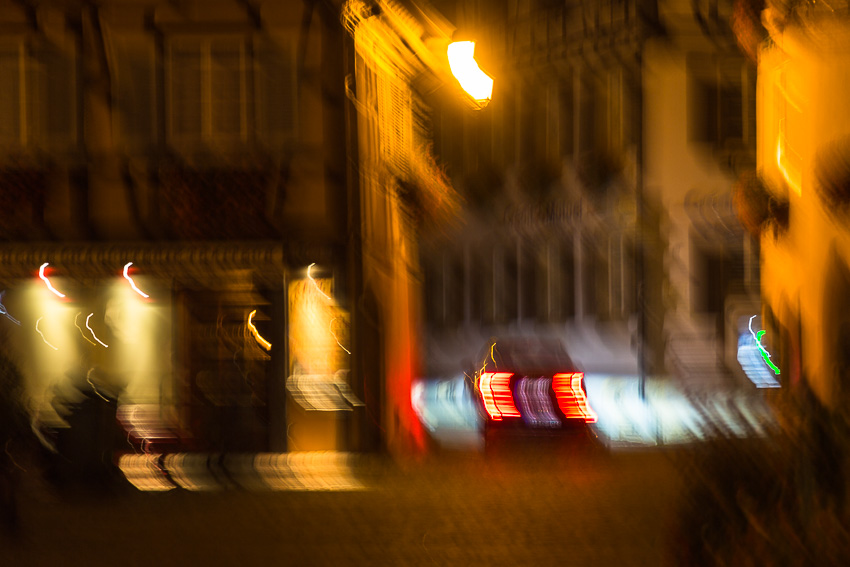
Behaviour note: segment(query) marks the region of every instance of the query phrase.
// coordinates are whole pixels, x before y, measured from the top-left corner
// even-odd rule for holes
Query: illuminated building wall
[[[48,279],[65,297],[61,298],[51,292],[40,278],[34,277],[8,290],[6,308],[19,319],[20,325],[7,331],[8,344],[15,353],[28,379],[28,388],[34,407],[49,424],[58,417],[52,404],[76,388],[84,388],[86,381],[111,400],[120,395],[123,404],[152,404],[161,401],[161,392],[170,390],[171,377],[171,294],[154,280],[137,275],[133,278],[140,288],[146,289],[153,295],[145,299],[132,289],[117,266],[115,278],[103,280],[94,286],[83,285],[73,277],[53,276]],[[61,273],[61,266],[50,270],[54,274]]]
[[[762,21],[770,39],[759,46],[758,164],[765,190],[775,207],[758,227],[762,256],[763,329],[767,330],[764,340],[782,372],[780,381],[797,395],[803,387],[811,389],[823,407],[841,412],[847,403],[843,385],[850,364],[846,339],[849,326],[847,299],[850,288],[850,250],[847,235],[847,157],[850,119],[845,101],[850,67],[850,29],[847,24],[847,7],[837,9],[817,3],[807,7],[772,4],[762,14]],[[780,217],[777,205],[783,205],[785,214]]]
[[[452,77],[446,52],[452,26],[442,15],[425,5],[411,5],[411,12],[398,2],[378,1],[375,7],[359,0],[349,0],[343,7],[343,21],[353,40],[353,74],[355,87],[347,93],[355,113],[359,171],[357,179],[360,197],[362,255],[358,258],[362,271],[362,287],[355,292],[362,298],[354,315],[363,340],[354,342],[354,358],[360,357],[370,398],[380,399],[381,412],[371,415],[387,448],[395,455],[419,454],[426,449],[426,436],[412,406],[410,394],[414,378],[421,373],[421,280],[419,276],[418,229],[436,219],[453,218],[457,207],[457,195],[430,150],[432,134],[421,91],[445,86],[445,91],[462,102],[467,96]],[[379,382],[370,377],[376,374],[384,378]]]
[[[342,427],[349,411],[364,404],[353,394],[348,381],[351,374],[350,355],[350,322],[347,314],[333,298],[332,280],[325,278],[315,278],[308,272],[307,276],[290,283],[288,291],[289,311],[289,373],[287,377],[288,406],[287,411],[287,428],[291,450],[326,450],[338,448],[344,444]]]
[[[337,13],[297,0],[256,5],[235,0],[159,1],[109,0],[93,5],[44,4],[33,10],[25,4],[2,2],[0,22],[0,150],[0,288],[6,351],[25,371],[31,395],[48,414],[51,391],[90,387],[87,378],[120,391],[120,405],[139,409],[127,413],[135,451],[149,434],[166,426],[183,450],[287,450],[287,277],[298,277],[314,261],[340,281],[347,282],[348,219],[344,125],[343,29]],[[46,274],[65,299],[50,293],[37,271],[47,261]],[[148,299],[136,292],[122,270],[131,261],[128,274]],[[273,345],[269,350],[259,344],[252,327]]]

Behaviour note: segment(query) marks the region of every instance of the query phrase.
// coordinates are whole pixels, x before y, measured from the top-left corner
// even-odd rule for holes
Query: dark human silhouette
[[[22,376],[16,365],[4,354],[0,352],[0,529],[8,533],[15,533],[19,527],[17,494],[21,473],[23,469],[20,463],[32,438],[30,423],[24,401],[24,389]]]

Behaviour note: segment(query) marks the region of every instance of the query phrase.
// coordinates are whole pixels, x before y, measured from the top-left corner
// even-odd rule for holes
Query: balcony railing
[[[650,31],[657,20],[657,11],[654,0],[585,0],[565,3],[550,7],[532,9],[528,12],[509,14],[502,22],[492,22],[487,25],[492,31],[493,56],[502,59],[527,62],[537,62],[560,59],[590,46],[595,48],[616,47],[631,44]]]

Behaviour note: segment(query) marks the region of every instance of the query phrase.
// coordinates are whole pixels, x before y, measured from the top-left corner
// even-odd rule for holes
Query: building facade
[[[559,336],[585,372],[614,375],[675,376],[686,388],[735,384],[746,380],[735,357],[741,317],[758,311],[758,250],[735,217],[732,188],[741,173],[755,164],[755,68],[742,54],[732,33],[733,2],[655,2],[651,1],[559,2],[542,1],[470,2],[436,3],[457,25],[456,38],[475,38],[482,65],[497,77],[491,104],[481,112],[434,103],[436,151],[466,204],[464,225],[424,238],[422,247],[429,376],[460,375],[492,335],[542,334]]]
[[[424,321],[421,300],[423,292],[420,264],[420,234],[451,224],[459,211],[458,196],[433,153],[432,109],[426,94],[443,88],[458,105],[465,95],[451,75],[446,52],[454,26],[428,3],[348,0],[343,8],[343,21],[350,35],[353,51],[346,83],[352,117],[352,131],[356,133],[357,169],[354,178],[359,196],[354,225],[358,244],[355,262],[359,277],[355,293],[359,298],[354,312],[355,328],[361,331],[355,342],[355,360],[381,409],[381,435],[384,445],[395,455],[415,455],[427,450],[429,442],[411,404],[412,381],[422,375],[423,361],[427,354],[421,340]]]
[[[363,413],[360,393],[349,392],[348,233],[344,102],[342,26],[332,3],[116,0],[103,2],[0,2],[0,200],[0,244],[4,347],[25,373],[33,412],[45,423],[63,427],[62,411],[75,392],[95,390],[140,418],[127,418],[124,426],[145,440],[144,432],[162,428],[183,449],[230,451],[349,449],[350,420]]]

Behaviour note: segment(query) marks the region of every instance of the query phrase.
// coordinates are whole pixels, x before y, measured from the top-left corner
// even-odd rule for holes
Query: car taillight
[[[571,419],[582,419],[587,423],[595,423],[597,420],[597,416],[590,406],[582,387],[582,381],[585,375],[581,372],[575,372],[573,373],[561,373],[553,375],[553,387],[559,407],[566,418]]]
[[[480,375],[479,384],[479,390],[486,410],[491,419],[499,421],[506,417],[521,417],[514,403],[510,385],[510,380],[513,375],[512,373],[486,372]]]

